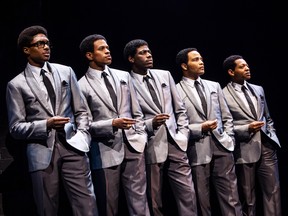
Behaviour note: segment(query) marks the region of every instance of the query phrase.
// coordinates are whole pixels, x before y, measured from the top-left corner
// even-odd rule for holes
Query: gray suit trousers
[[[222,215],[242,216],[241,204],[240,204],[237,186],[237,177],[236,179],[234,160],[233,153],[227,150],[217,142],[216,143],[214,139],[211,135],[210,139],[211,139],[210,143],[213,154],[211,162],[207,164],[203,164],[192,166],[192,172],[198,203],[198,212],[199,216],[211,216],[210,189],[210,182],[212,181],[213,185],[214,185]],[[188,149],[188,155],[189,153],[189,147]]]
[[[281,210],[280,185],[277,154],[276,147],[266,141],[264,136],[261,136],[261,155],[260,160],[255,163],[236,164],[236,171],[238,178],[239,188],[240,188],[239,192],[243,210],[243,213],[248,216],[256,216],[256,195],[257,193],[255,189],[256,188],[256,181],[259,182],[262,193],[263,205],[263,216],[282,216]]]
[[[191,168],[189,164],[186,152],[182,151],[170,136],[168,147],[168,157],[164,163],[152,164],[146,164],[147,176],[147,187],[148,201],[150,209],[151,215],[156,216],[163,216],[162,190],[163,186],[163,181],[169,181],[176,203],[178,211],[178,216],[197,216],[196,195],[195,196],[194,184],[192,179]],[[167,175],[168,179],[164,179]]]
[[[98,212],[96,204],[96,199],[94,194],[94,190],[91,178],[91,173],[89,165],[89,159],[86,153],[78,151],[66,143],[62,143],[58,141],[54,146],[54,150],[50,164],[47,169],[33,172],[31,172],[31,176],[33,185],[33,191],[37,206],[37,211],[39,216],[53,216],[57,215],[59,196],[59,182],[63,179],[63,184],[72,208],[73,215],[98,216]]]

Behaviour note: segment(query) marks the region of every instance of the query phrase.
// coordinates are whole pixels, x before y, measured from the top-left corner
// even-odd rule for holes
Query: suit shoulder
[[[246,82],[249,83],[247,84],[254,88],[258,88],[263,89],[263,87],[259,85]]]
[[[9,85],[11,84],[15,86],[17,86],[19,84],[20,86],[23,85],[23,82],[26,82],[24,72],[22,72],[20,73],[13,78],[9,81],[8,82],[7,84]]]
[[[159,69],[150,69],[150,72],[152,76],[157,77],[158,77],[159,80],[168,80],[173,79],[173,82],[174,80],[171,73],[169,72],[171,71]]]
[[[229,90],[227,85],[222,89],[222,91],[226,98],[228,95],[230,95],[230,92],[231,90]],[[233,89],[233,88],[232,88]],[[234,90],[233,91],[234,91]]]
[[[161,69],[150,69],[150,72],[158,74],[161,73],[163,73],[168,74],[166,73],[171,74],[170,71]]]
[[[48,62],[46,63],[50,66],[59,67],[66,67],[68,66],[63,64],[52,62]]]
[[[180,82],[182,81],[179,82],[175,85],[178,92],[181,93],[183,91],[181,83]]]
[[[53,69],[53,67],[57,69],[66,69],[64,70],[70,69],[68,70],[72,69],[71,66],[61,64],[57,63],[49,63],[49,64]]]
[[[254,84],[248,83],[248,84],[254,91],[256,93],[259,95],[260,95],[264,96],[265,92],[264,94],[264,88],[262,86]]]
[[[131,74],[129,72],[124,70],[112,68],[109,68],[111,72],[112,71],[114,73],[119,74],[117,73],[124,74]]]
[[[85,76],[84,76],[80,77],[80,79],[78,81],[78,83],[82,83],[87,81],[86,80]]]
[[[224,91],[228,91],[228,86],[226,85],[221,89]]]
[[[83,76],[78,80],[78,84],[80,89],[82,92],[83,93],[85,94],[86,90],[91,88],[89,83],[86,78],[85,75]]]
[[[203,82],[207,82],[205,83],[212,86],[220,86],[220,83],[215,81],[210,80],[202,79]]]
[[[121,80],[125,82],[129,82],[128,81],[130,78],[130,73],[127,71],[126,71],[119,69],[113,69],[115,68],[111,69],[110,67],[110,71],[112,74],[112,76],[117,77],[121,82]]]

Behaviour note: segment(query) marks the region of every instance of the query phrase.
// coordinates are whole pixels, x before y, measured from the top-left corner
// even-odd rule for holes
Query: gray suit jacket
[[[117,101],[117,110],[114,108],[113,103],[109,99],[106,92],[100,86],[99,80],[93,78],[92,73],[96,73],[89,68],[85,75],[78,81],[82,92],[85,96],[92,120],[90,130],[92,137],[91,149],[90,150],[91,155],[90,162],[91,160],[92,169],[97,169],[110,167],[121,164],[124,158],[124,147],[123,132],[125,132],[128,141],[132,148],[133,148],[138,152],[143,152],[147,142],[147,137],[143,120],[143,115],[138,103],[134,89],[131,83],[131,77],[129,73],[125,71],[109,68],[108,68],[114,81],[116,89]],[[112,124],[112,120],[119,117],[127,117],[137,119],[138,121],[135,126],[132,127],[128,130],[121,130],[123,129],[114,130]]]
[[[160,114],[161,112],[157,106],[152,100],[149,96],[144,83],[139,81],[133,77],[133,73],[132,72],[133,83],[136,90],[137,96],[145,117],[144,118],[149,139],[146,154],[146,163],[160,163],[165,161],[167,157],[168,153],[168,143],[167,128],[171,136],[182,151],[186,151],[188,142],[188,138],[189,134],[187,117],[186,110],[182,101],[178,94],[174,80],[171,75],[169,71],[163,70],[151,69],[150,72],[151,75],[155,81],[158,91],[160,98],[160,103],[162,108],[162,112],[170,115],[170,118],[166,121],[165,125],[161,125],[158,129],[154,130],[152,126],[152,120],[156,114]]]
[[[47,63],[48,68],[52,72],[55,83],[56,102],[55,113],[46,99],[45,95],[39,86],[33,75],[31,70],[26,67],[24,71],[8,82],[6,92],[6,98],[8,113],[9,130],[12,136],[16,139],[24,140],[27,145],[27,153],[29,168],[30,171],[35,171],[45,169],[50,163],[55,141],[55,130],[47,131],[46,123],[48,118],[57,115],[65,117],[70,117],[70,123],[66,125],[70,127],[71,134],[65,134],[70,138],[77,134],[82,134],[83,141],[71,144],[77,149],[81,149],[90,150],[88,145],[91,138],[88,131],[89,127],[89,122],[88,113],[78,85],[76,76],[72,68],[67,66],[53,63]]]
[[[275,132],[274,124],[269,112],[266,102],[264,91],[261,86],[251,84],[247,82],[247,86],[253,91],[257,99],[258,113],[258,119],[254,119],[253,115],[251,113],[246,107],[242,101],[237,95],[233,86],[231,82],[224,87],[223,91],[229,108],[234,120],[234,129],[236,141],[236,147],[234,152],[236,163],[253,163],[259,160],[261,153],[261,131],[268,139],[273,143],[280,147],[280,143],[277,136]],[[248,126],[251,122],[256,121],[265,121],[265,124],[260,131],[254,134],[250,134],[248,131]]]
[[[190,91],[185,80],[182,79],[177,85],[177,89],[181,97],[184,102],[189,120],[190,137],[189,142],[190,149],[189,152],[192,152],[193,156],[189,158],[192,166],[196,165],[205,164],[209,163],[212,158],[212,151],[210,143],[210,136],[212,135],[223,147],[229,151],[233,151],[235,145],[233,127],[233,121],[231,113],[230,113],[223,94],[221,87],[219,83],[203,79],[201,79],[204,87],[204,92],[206,96],[207,104],[207,116],[203,113],[202,109],[198,104],[194,96]],[[214,120],[217,119],[217,128],[212,131],[212,134],[202,134],[202,128],[201,124],[208,120]]]

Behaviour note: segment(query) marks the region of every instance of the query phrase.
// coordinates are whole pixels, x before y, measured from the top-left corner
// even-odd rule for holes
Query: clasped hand
[[[163,113],[159,114],[155,115],[155,116],[152,121],[153,128],[156,129],[160,126],[165,123],[167,119],[169,119],[170,116],[168,114]]]
[[[68,117],[54,116],[52,117],[47,119],[47,127],[48,131],[50,129],[54,129],[58,131],[64,130],[64,128],[65,124],[69,122],[70,120],[70,118]]]
[[[113,119],[112,126],[115,127],[122,129],[129,129],[138,121],[135,119],[124,117],[121,118],[119,118]]]

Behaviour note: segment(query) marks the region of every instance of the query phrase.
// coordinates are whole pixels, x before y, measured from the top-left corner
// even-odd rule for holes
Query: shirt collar
[[[93,68],[89,66],[89,71],[92,71],[92,73],[90,73],[92,76],[97,78],[100,79],[102,78],[102,73],[103,71],[107,73],[109,77],[110,75],[111,77],[111,74],[109,70],[107,65],[105,65],[105,69],[102,71],[103,70],[98,70]]]
[[[29,63],[28,62],[27,66],[31,71],[39,76],[41,76],[41,69],[45,69],[44,70],[51,73],[48,69],[46,61],[44,65],[42,68],[35,66],[34,66]]]
[[[183,80],[187,82],[190,86],[194,87],[195,83],[196,80],[201,84],[199,85],[202,85],[202,82],[200,77],[196,78],[198,79],[194,80],[183,76]]]
[[[133,77],[139,81],[141,83],[143,83],[144,82],[143,77],[146,76],[147,76],[152,79],[152,78],[151,74],[149,70],[147,70],[147,74],[145,75],[143,75],[136,73],[132,70],[131,69],[131,74],[133,74]]]
[[[235,82],[231,82],[231,83],[233,87],[236,91],[240,91],[241,93],[242,90],[242,88],[241,90],[242,86],[245,86],[247,90],[248,88],[247,83],[248,82],[244,81],[244,84],[242,85]]]

